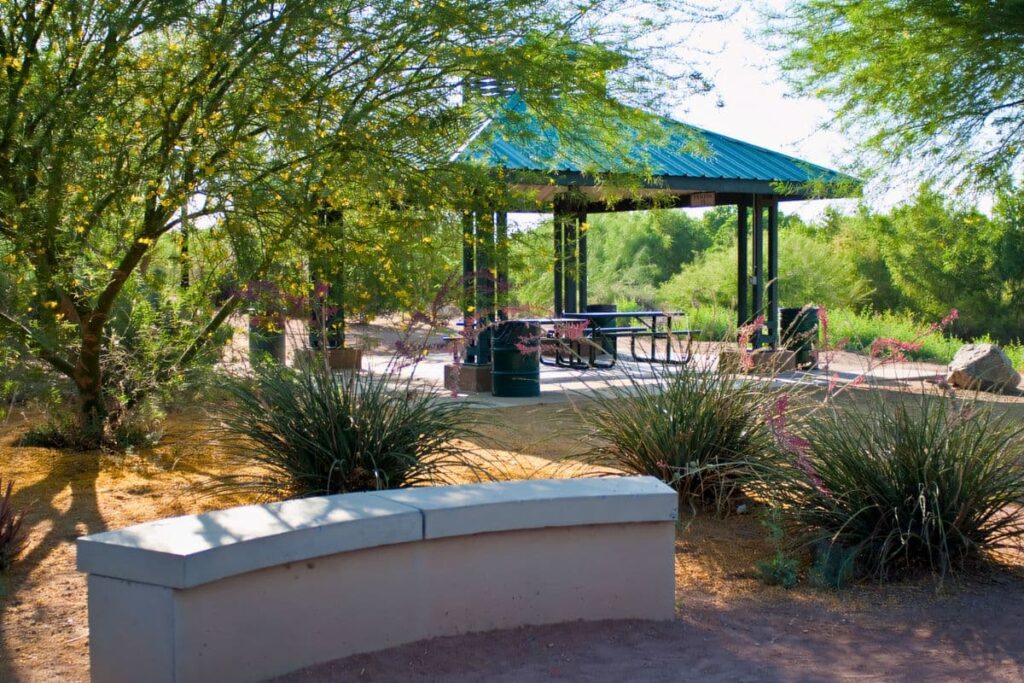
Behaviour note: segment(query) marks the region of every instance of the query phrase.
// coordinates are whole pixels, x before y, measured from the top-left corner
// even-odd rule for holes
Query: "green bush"
[[[799,564],[797,560],[788,556],[781,551],[777,551],[769,560],[761,560],[756,563],[756,567],[759,578],[767,585],[776,585],[788,589],[796,587],[799,581]]]
[[[444,399],[438,394],[384,374],[355,374],[345,377],[334,374],[317,361],[295,370],[268,364],[257,366],[255,378],[231,382],[227,388],[231,398],[221,413],[228,443],[228,456],[237,468],[213,487],[217,489],[252,492],[267,498],[301,497],[416,486],[443,481],[447,465],[463,464],[462,449],[455,441],[472,435],[466,404]]]
[[[766,384],[725,380],[709,367],[689,365],[679,369],[654,369],[655,381],[636,376],[625,384],[603,387],[593,399],[578,406],[579,415],[595,438],[596,444],[588,455],[589,461],[633,474],[657,476],[674,488],[692,505],[712,508],[722,514],[740,492],[739,483],[750,459],[757,457],[772,445],[766,419],[779,393]]]
[[[780,235],[779,246],[780,297],[783,305],[800,307],[811,303],[828,307],[856,307],[866,301],[871,289],[868,283],[858,275],[851,263],[836,260],[835,248],[829,242],[794,231],[785,231]],[[671,307],[687,310],[700,306],[714,305],[729,307],[735,305],[737,289],[736,246],[734,242],[729,246],[708,251],[665,283],[659,290],[659,299]]]
[[[920,349],[905,352],[907,357],[914,360],[933,361],[947,364],[966,341],[937,331],[929,331],[929,326],[917,320],[909,314],[864,312],[858,313],[848,309],[828,309],[829,328],[828,343],[833,345],[843,342],[842,350],[867,353],[873,343],[880,338],[889,338],[907,342],[916,341],[921,344]],[[690,327],[702,330],[701,338],[710,341],[735,340],[736,334],[735,310],[726,306],[704,305],[689,311],[688,323]],[[1002,347],[1016,368],[1024,371],[1024,343],[1007,344]],[[991,337],[985,336],[971,340],[975,343],[995,343]]]
[[[1024,496],[1024,445],[1019,438],[1024,428],[992,412],[952,398],[915,395],[889,395],[867,392],[865,401],[845,406],[828,405],[808,415],[794,434],[775,424],[781,455],[755,463],[759,478],[752,486],[781,513],[788,536],[803,546],[827,551],[821,566],[823,577],[843,577],[844,566],[855,567],[859,575],[889,579],[927,570],[946,574],[1000,546],[1018,541],[1023,533],[1021,507]]]

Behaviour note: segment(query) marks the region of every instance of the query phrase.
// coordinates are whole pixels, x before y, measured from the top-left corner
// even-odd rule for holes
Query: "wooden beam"
[[[509,282],[508,272],[509,268],[508,219],[506,212],[498,212],[495,217],[496,229],[496,251],[497,293],[496,301],[498,318],[503,320],[508,318],[507,313]]]
[[[563,231],[562,206],[557,201],[554,206],[553,219],[554,252],[553,261],[554,292],[553,311],[555,318],[560,317],[564,313],[563,290]]]
[[[767,272],[768,310],[766,314],[769,326],[772,347],[777,347],[779,340],[779,309],[780,305],[778,273],[779,249],[778,238],[779,240],[778,202],[773,196],[768,203],[768,257]]]
[[[578,290],[579,310],[584,313],[587,310],[588,300],[588,236],[587,213],[585,209],[582,209],[577,212],[578,232]]]
[[[738,326],[746,325],[749,321],[748,295],[747,288],[749,284],[748,243],[748,206],[741,202],[737,207],[737,316]]]

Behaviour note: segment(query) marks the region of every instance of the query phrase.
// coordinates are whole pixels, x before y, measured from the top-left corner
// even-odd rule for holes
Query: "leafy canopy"
[[[72,379],[81,399],[83,416],[102,421],[112,404],[106,362],[117,302],[142,290],[148,266],[185,246],[188,235],[202,229],[201,247],[181,256],[179,265],[221,297],[195,295],[175,319],[183,326],[178,342],[153,364],[156,386],[192,361],[239,301],[230,285],[301,268],[303,252],[337,240],[321,232],[323,206],[363,216],[398,206],[429,212],[488,191],[470,170],[455,169],[448,159],[493,103],[462,98],[464,85],[482,77],[496,77],[555,122],[590,115],[612,105],[605,90],[635,101],[656,82],[664,93],[677,83],[703,84],[702,78],[658,58],[672,42],[649,39],[680,17],[698,21],[714,18],[715,10],[661,0],[637,3],[630,0],[202,0],[13,0],[0,5],[0,237],[1,282],[0,335]],[[172,287],[156,295],[163,302],[184,301]]]
[[[835,105],[838,123],[859,137],[870,165],[913,162],[923,164],[926,177],[979,182],[990,185],[1019,168],[1024,139],[1024,2],[977,0],[797,0],[774,24],[775,39],[784,50],[781,64],[800,93],[823,98]]]

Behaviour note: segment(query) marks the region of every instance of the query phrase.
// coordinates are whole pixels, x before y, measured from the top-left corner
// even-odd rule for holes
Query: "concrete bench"
[[[674,610],[674,526],[678,498],[670,488],[651,477],[612,477],[591,479],[551,480],[410,489],[312,498],[229,509],[203,515],[172,518],[78,539],[78,569],[88,574],[91,673],[93,681],[257,681],[332,659],[438,636],[585,619],[673,619]]]

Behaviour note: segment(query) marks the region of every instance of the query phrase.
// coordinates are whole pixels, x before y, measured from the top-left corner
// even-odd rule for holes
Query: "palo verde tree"
[[[911,161],[924,166],[925,177],[994,186],[1002,178],[1019,170],[1024,144],[1024,3],[983,0],[796,0],[772,26],[783,53],[782,66],[802,94],[820,97],[835,105],[838,123],[860,138],[869,166],[896,165]]]
[[[162,291],[153,300],[180,299],[174,345],[152,361],[152,380],[126,397],[115,392],[117,366],[110,363],[118,307],[132,310],[155,260],[203,230],[181,262],[192,276],[228,271],[236,284],[262,276],[301,235],[306,246],[325,204],[364,203],[441,205],[465,186],[446,171],[449,155],[470,134],[482,107],[461,97],[465,84],[483,76],[497,77],[550,119],[601,121],[600,110],[617,106],[607,93],[635,102],[643,92],[706,88],[702,75],[657,57],[672,41],[656,39],[657,31],[678,20],[713,20],[716,9],[659,0],[12,0],[0,6],[0,285],[0,330],[5,344],[16,344],[70,379],[78,393],[80,426],[94,444],[102,442],[113,420],[140,399],[144,390],[180,373],[199,354],[238,303],[238,294],[225,287],[217,298]],[[204,254],[215,262],[196,264]]]

